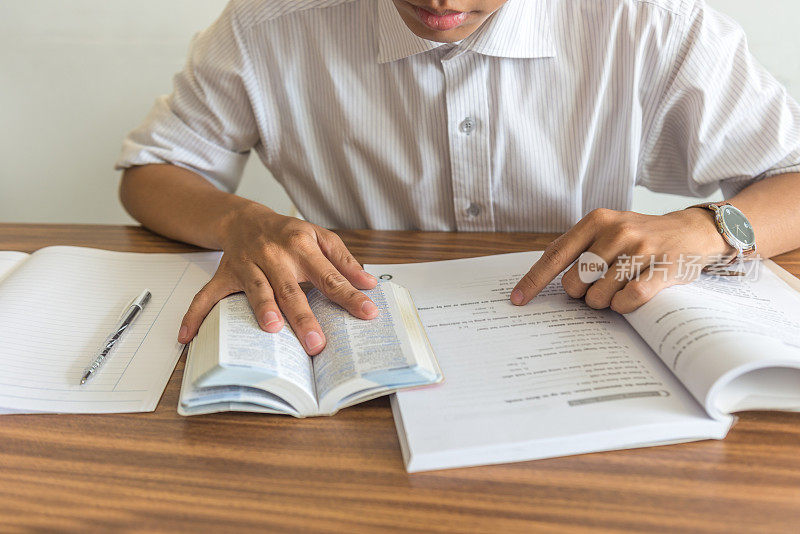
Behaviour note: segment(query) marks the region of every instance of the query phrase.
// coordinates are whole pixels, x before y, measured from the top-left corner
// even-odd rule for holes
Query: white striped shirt
[[[659,192],[704,196],[721,186],[728,197],[758,178],[800,170],[800,108],[749,53],[742,28],[698,0],[509,0],[474,33],[457,45],[433,43],[415,36],[404,23],[390,0],[234,0],[212,26],[195,37],[185,69],[176,76],[173,95],[158,99],[146,122],[127,137],[117,168],[167,162],[193,170],[225,190],[235,191],[250,150],[254,150],[308,220],[327,227],[479,231],[564,231],[593,208],[630,209],[636,183]]]

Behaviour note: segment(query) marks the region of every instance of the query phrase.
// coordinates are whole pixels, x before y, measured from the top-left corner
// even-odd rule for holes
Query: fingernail
[[[364,314],[370,316],[378,312],[377,306],[371,301],[367,300],[362,304],[361,309]]]
[[[316,331],[312,331],[305,335],[305,345],[308,350],[313,350],[319,348],[323,343],[322,337]]]
[[[377,281],[377,279],[371,274],[364,270],[360,271],[365,275],[372,280],[373,280]]]
[[[514,289],[511,294],[510,297],[512,303],[516,305],[521,305],[524,299],[524,295],[521,290],[517,289]]]
[[[182,342],[187,337],[188,333],[188,327],[184,325],[185,326],[181,326],[178,337],[178,340]]]
[[[269,311],[264,315],[263,322],[265,326],[270,326],[279,322],[280,322],[280,318],[276,312],[272,311]]]

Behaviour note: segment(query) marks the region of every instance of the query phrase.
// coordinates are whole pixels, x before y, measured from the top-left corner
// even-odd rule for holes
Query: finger
[[[282,315],[274,297],[273,291],[263,271],[256,265],[252,263],[244,263],[237,274],[243,286],[249,302],[260,328],[268,332],[275,333],[280,331],[284,324]]]
[[[542,256],[522,279],[517,284],[511,294],[511,302],[516,305],[525,305],[543,289],[560,273],[576,260],[580,254],[586,250],[593,241],[597,232],[611,220],[612,214],[611,210],[595,210],[564,234],[551,243],[545,250]]]
[[[591,286],[610,272],[610,267],[625,250],[627,244],[614,235],[605,238],[601,236],[585,251],[580,254],[578,258],[564,274],[561,281],[566,293],[574,298],[584,297]]]
[[[189,343],[196,335],[203,321],[215,304],[225,297],[239,290],[231,279],[226,275],[216,274],[194,297],[182,321],[178,337],[180,343]]]
[[[624,287],[614,295],[611,301],[611,309],[622,314],[629,313],[637,309],[650,300],[663,289],[675,285],[689,283],[693,277],[678,275],[677,270],[674,264],[670,264],[666,268],[656,267],[652,265],[640,272],[638,276],[629,281]]]
[[[306,297],[295,278],[287,274],[288,270],[278,267],[265,272],[272,288],[278,304],[285,314],[295,334],[308,354],[313,356],[322,351],[325,345],[325,338],[321,328],[313,314]]]
[[[334,266],[321,252],[310,252],[301,258],[301,264],[306,275],[313,284],[328,298],[341,306],[353,316],[363,319],[371,319],[378,316],[378,308],[368,297],[354,287]]]
[[[640,254],[629,255],[625,254],[619,254],[602,277],[592,284],[585,293],[585,301],[587,305],[595,309],[602,309],[610,307],[613,296],[623,289],[631,279],[638,278],[642,272],[647,269],[648,265],[644,255]]]
[[[360,289],[373,289],[377,284],[377,280],[375,277],[363,270],[362,265],[355,259],[339,236],[333,232],[325,230],[317,232],[320,249],[336,269],[343,274],[354,287]]]
[[[613,297],[627,285],[630,280],[638,276],[640,271],[635,266],[633,271],[626,267],[623,267],[621,262],[614,262],[605,274],[588,288],[585,293],[584,300],[589,307],[596,309],[604,309],[610,307]]]

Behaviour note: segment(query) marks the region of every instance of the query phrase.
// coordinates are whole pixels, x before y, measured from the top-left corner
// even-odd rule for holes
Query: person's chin
[[[459,41],[469,36],[476,27],[474,19],[477,13],[462,13],[461,20],[429,20],[427,25],[425,19],[431,17],[426,17],[423,10],[417,6],[409,2],[403,0],[399,3],[404,4],[399,10],[402,18],[411,31],[419,37],[429,40],[445,43]],[[451,28],[443,29],[449,24],[455,23],[459,24]],[[452,13],[458,15],[457,11]]]
[[[443,31],[439,31],[433,30],[420,23],[413,23],[413,27],[410,27],[413,33],[422,38],[431,41],[446,43],[449,43],[459,41],[467,37],[470,32],[466,31],[459,31],[463,28],[458,28],[453,30]]]

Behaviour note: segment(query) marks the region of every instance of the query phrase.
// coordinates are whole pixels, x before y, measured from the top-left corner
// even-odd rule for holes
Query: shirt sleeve
[[[123,142],[122,153],[115,166],[119,170],[143,164],[169,163],[186,168],[199,174],[221,189],[233,192],[238,185],[251,148],[258,142],[258,131],[245,80],[250,79],[248,58],[236,24],[235,11],[232,1],[216,22],[194,38],[185,68],[175,76],[173,94],[158,98],[144,122],[129,134]]]
[[[800,107],[787,93],[786,89],[758,63],[749,51],[744,31],[731,19],[707,6],[699,0],[688,19],[672,73],[661,98],[653,124],[643,146],[637,182],[654,191],[695,196],[709,196],[719,187],[727,198],[759,179],[790,172],[800,172]]]

